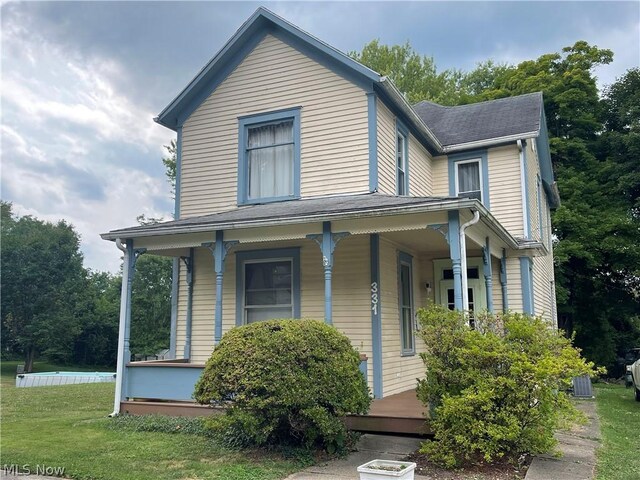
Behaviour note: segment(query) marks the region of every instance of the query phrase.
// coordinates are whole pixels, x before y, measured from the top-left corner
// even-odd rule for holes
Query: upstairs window
[[[299,109],[294,109],[240,118],[238,184],[238,204],[261,203],[295,198],[299,197],[300,173],[300,134]]]
[[[456,162],[456,168],[455,172],[456,176],[456,196],[476,199],[482,201],[482,191],[481,164],[480,159],[469,160]]]
[[[408,131],[404,125],[397,120],[396,139],[396,195],[409,195],[408,151]]]

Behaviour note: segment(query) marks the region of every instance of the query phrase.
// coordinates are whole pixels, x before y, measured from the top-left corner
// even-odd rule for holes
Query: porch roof
[[[238,207],[221,213],[192,217],[149,225],[137,226],[110,231],[101,235],[104,240],[111,240],[193,233],[284,225],[290,225],[306,223],[416,213],[469,209],[478,210],[486,223],[512,248],[531,248],[531,245],[524,245],[510,234],[506,230],[480,202],[474,199],[451,197],[413,197],[388,195],[377,193],[369,193],[320,197]]]

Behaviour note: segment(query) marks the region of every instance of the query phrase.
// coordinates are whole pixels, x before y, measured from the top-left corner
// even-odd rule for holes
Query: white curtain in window
[[[263,198],[289,196],[293,194],[293,121],[287,121],[275,124],[271,124],[249,129],[248,138],[249,198]]]
[[[479,198],[480,190],[480,181],[479,162],[471,162],[467,163],[458,164],[458,178],[459,186],[458,190],[460,194],[467,193],[477,193],[479,196],[472,195],[476,198]]]

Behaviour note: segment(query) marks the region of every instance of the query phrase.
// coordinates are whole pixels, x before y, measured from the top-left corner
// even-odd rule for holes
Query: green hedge
[[[544,453],[555,447],[554,431],[563,421],[577,418],[578,414],[565,392],[569,387],[573,377],[584,374],[596,374],[593,364],[585,361],[567,338],[543,320],[514,313],[495,315],[488,314],[478,315],[475,330],[470,329],[466,315],[438,306],[418,311],[421,326],[420,335],[426,346],[426,352],[421,354],[426,368],[426,377],[418,383],[417,394],[425,405],[429,405],[435,417],[429,421],[437,441],[424,443],[422,449],[431,459],[448,466],[454,466],[479,457],[489,462],[505,456],[517,458],[520,453]]]
[[[367,412],[371,401],[365,378],[359,370],[359,354],[351,345],[349,339],[334,328],[319,321],[311,320],[271,320],[234,328],[226,333],[208,361],[205,369],[196,386],[194,397],[202,404],[222,404],[228,407],[224,415],[209,418],[208,425],[225,444],[240,446],[275,444],[297,444],[307,446],[321,446],[331,451],[342,448],[348,435],[340,417],[348,413],[362,414]]]

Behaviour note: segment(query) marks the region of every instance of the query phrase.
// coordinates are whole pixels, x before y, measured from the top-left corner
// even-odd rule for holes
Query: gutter
[[[124,349],[126,322],[126,300],[125,289],[127,288],[129,277],[129,251],[122,243],[120,238],[116,238],[116,247],[124,253],[122,281],[122,289],[120,305],[120,313],[118,337],[117,367],[116,374],[116,383],[114,401],[114,410],[108,417],[117,416],[120,412],[120,404],[122,393],[124,374],[124,367],[125,363],[124,354]]]
[[[188,226],[172,226],[141,229],[123,229],[101,234],[101,238],[105,240],[115,240],[121,237],[133,237],[138,238],[172,234],[186,234],[210,232],[214,230],[229,230],[270,226],[280,226],[302,224],[315,221],[346,220],[393,215],[398,214],[425,213],[442,210],[447,211],[467,208],[479,210],[481,215],[491,222],[488,225],[491,230],[513,249],[518,249],[519,243],[495,218],[479,201],[470,199],[444,201],[421,206],[409,205],[398,207],[380,208],[376,210],[329,213],[324,213],[279,219],[270,218],[251,221],[235,221],[223,223],[212,222]]]
[[[479,148],[486,147],[493,145],[516,142],[523,138],[533,138],[539,136],[539,131],[531,131],[533,132],[521,133],[500,137],[457,144],[442,147],[442,152],[446,154],[454,152]]]

